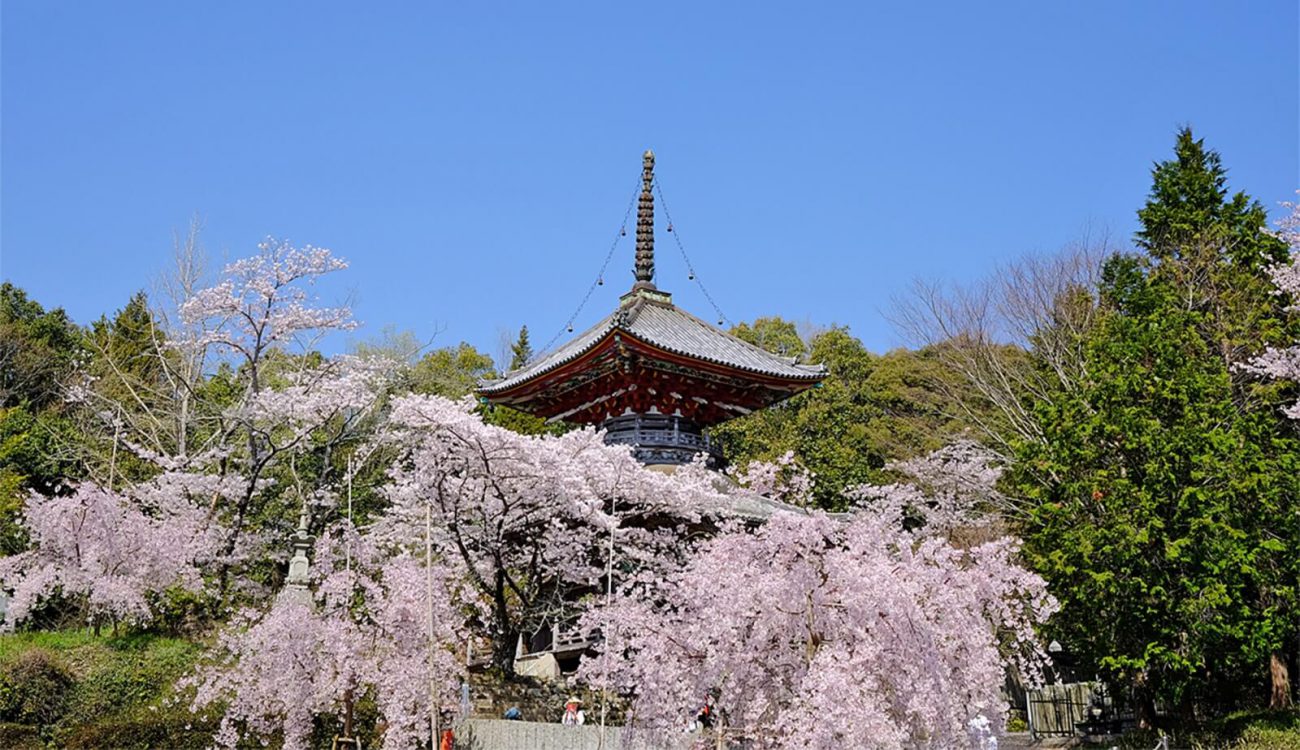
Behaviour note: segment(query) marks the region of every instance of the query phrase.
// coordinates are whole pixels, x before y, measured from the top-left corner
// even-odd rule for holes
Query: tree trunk
[[[500,671],[503,677],[512,680],[515,676],[514,663],[518,638],[518,634],[507,630],[493,637],[493,663]]]
[[[350,686],[344,693],[344,716],[343,737],[350,741],[351,746],[356,747],[357,743],[354,741],[353,734],[354,708],[353,691]]]
[[[1136,717],[1139,729],[1153,729],[1155,725],[1156,715],[1154,699],[1150,688],[1145,669],[1135,677],[1133,685],[1133,697]]]
[[[496,619],[493,638],[493,663],[501,672],[502,676],[508,680],[513,680],[515,676],[514,663],[519,633],[512,625],[510,618],[506,595],[505,574],[500,568],[495,572],[493,594],[495,615]]]
[[[1283,709],[1288,708],[1292,705],[1291,690],[1291,684],[1286,656],[1281,650],[1274,650],[1270,656],[1270,668],[1271,686],[1270,709]]]

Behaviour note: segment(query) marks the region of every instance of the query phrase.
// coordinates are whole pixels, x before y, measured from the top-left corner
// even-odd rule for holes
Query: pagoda
[[[639,198],[636,225],[635,282],[612,313],[566,343],[498,379],[481,383],[477,393],[485,403],[505,405],[554,421],[602,427],[607,444],[631,444],[635,456],[645,465],[674,465],[688,462],[704,452],[710,465],[718,466],[723,456],[708,438],[709,427],[775,404],[821,382],[827,371],[767,352],[675,306],[669,293],[659,290],[654,283],[654,154],[648,150],[643,157],[642,191]]]

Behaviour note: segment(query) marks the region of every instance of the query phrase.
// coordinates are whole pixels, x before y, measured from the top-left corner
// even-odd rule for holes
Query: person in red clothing
[[[452,718],[449,712],[443,712],[440,716],[440,725],[444,728],[441,734],[441,739],[439,745],[439,750],[454,750],[454,734],[452,728]]]
[[[585,715],[581,707],[582,701],[576,697],[572,697],[566,702],[564,712],[561,723],[568,726],[580,726],[585,724]]]

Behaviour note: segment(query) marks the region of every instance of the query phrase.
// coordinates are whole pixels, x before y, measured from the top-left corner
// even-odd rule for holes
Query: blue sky
[[[1224,155],[1233,188],[1246,190],[1273,210],[1300,185],[1297,2],[902,3],[595,3],[73,2],[6,0],[1,7],[0,275],[83,323],[116,308],[166,264],[173,233],[201,215],[204,243],[217,258],[248,255],[267,234],[331,248],[353,266],[321,291],[329,302],[351,294],[366,337],[391,324],[447,346],[463,339],[494,354],[502,331],[528,324],[538,345],[561,329],[598,271],[634,191],[643,150],[651,146],[679,236],[716,301],[733,321],[768,315],[847,325],[875,351],[903,343],[883,315],[914,278],[970,279],[1015,256],[1057,249],[1090,231],[1127,239],[1148,188],[1151,163],[1170,154],[1176,128],[1187,123]],[[712,310],[687,276],[660,214],[658,285],[708,320]],[[606,313],[631,281],[631,231],[576,325]]]

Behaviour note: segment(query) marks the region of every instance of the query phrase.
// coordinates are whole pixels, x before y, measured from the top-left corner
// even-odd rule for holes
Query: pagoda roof
[[[501,394],[542,378],[587,354],[612,337],[624,334],[652,347],[705,364],[769,379],[802,382],[810,385],[826,377],[825,366],[799,364],[795,358],[776,355],[740,339],[684,311],[672,304],[670,295],[651,288],[636,289],[624,296],[620,308],[563,345],[497,380],[483,382],[478,392],[485,396]]]

